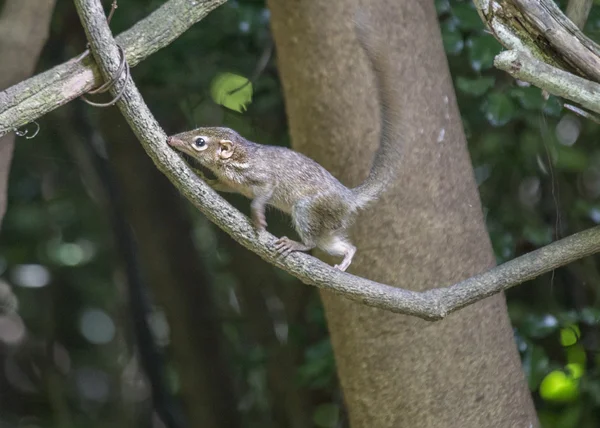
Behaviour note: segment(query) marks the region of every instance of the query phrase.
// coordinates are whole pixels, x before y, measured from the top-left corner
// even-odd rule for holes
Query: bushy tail
[[[387,42],[382,36],[378,35],[368,23],[365,15],[359,12],[355,20],[356,33],[360,44],[367,56],[375,76],[380,108],[381,127],[379,147],[375,155],[371,170],[365,181],[351,191],[355,194],[358,208],[363,208],[371,202],[376,200],[394,178],[401,147],[401,135],[400,128],[402,119],[401,114],[400,97],[394,85],[391,71],[393,66],[385,48]]]

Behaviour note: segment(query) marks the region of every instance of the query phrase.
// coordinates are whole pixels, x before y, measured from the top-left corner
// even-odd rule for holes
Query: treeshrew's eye
[[[206,149],[206,140],[202,137],[196,137],[193,142],[193,148],[197,150],[203,150],[205,147]]]

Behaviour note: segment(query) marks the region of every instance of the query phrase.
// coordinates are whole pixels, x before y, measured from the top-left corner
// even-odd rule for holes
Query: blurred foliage
[[[105,208],[67,135],[82,145],[86,139],[101,153],[102,133],[83,134],[72,125],[72,112],[63,109],[40,120],[42,131],[36,139],[17,141],[9,188],[9,207],[0,236],[0,294],[15,293],[13,309],[0,307],[0,385],[3,397],[0,407],[0,425],[27,426],[129,426],[148,410],[149,386],[141,371],[132,333],[123,269]],[[435,0],[442,34],[495,255],[500,263],[600,222],[600,152],[597,146],[600,125],[565,111],[560,101],[493,69],[493,58],[502,48],[485,29],[470,1]],[[230,126],[253,139],[270,144],[288,145],[287,126],[275,61],[272,57],[258,78],[251,80],[260,57],[270,44],[269,14],[262,0],[231,0],[166,48],[131,70],[148,104],[169,133],[201,124]],[[267,413],[273,410],[273,391],[269,391],[270,355],[281,347],[297,357],[287,381],[309,398],[312,424],[321,428],[346,426],[323,309],[314,289],[301,288],[308,294],[299,300],[293,279],[269,267],[260,290],[276,339],[274,346],[249,332],[247,325],[264,315],[241,308],[239,290],[249,279],[235,263],[235,249],[224,244],[226,238],[190,207],[194,220],[193,237],[210,276],[244,427],[269,427]],[[597,257],[584,259],[507,292],[511,320],[527,380],[545,428],[592,428],[600,425],[599,322],[598,290],[600,285]],[[44,70],[80,52],[86,44],[71,2],[58,2],[50,39],[38,70]],[[163,3],[138,0],[120,3],[111,27],[118,34]],[[158,348],[170,356],[170,333],[159,302],[154,302],[150,323]],[[594,6],[584,32],[593,39],[600,40],[600,7]],[[180,375],[169,359],[167,370],[170,392],[180,395]],[[91,124],[97,123],[98,112],[74,101]],[[288,229],[284,218],[275,217],[272,224],[275,231]],[[247,212],[247,203],[237,196],[227,197]]]

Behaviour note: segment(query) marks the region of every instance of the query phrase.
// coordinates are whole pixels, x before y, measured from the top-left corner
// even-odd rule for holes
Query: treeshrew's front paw
[[[274,246],[277,252],[282,255],[285,256],[289,255],[290,253],[294,251],[294,244],[296,244],[296,242],[284,236],[283,236],[276,241]]]
[[[280,238],[275,242],[274,246],[277,252],[282,255],[286,256],[293,252],[298,251],[307,251],[311,249],[311,247],[299,242],[290,239],[284,236]]]

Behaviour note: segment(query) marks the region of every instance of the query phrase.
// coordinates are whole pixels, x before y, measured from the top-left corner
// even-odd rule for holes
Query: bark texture
[[[391,60],[397,64],[395,79],[406,107],[404,125],[405,146],[394,186],[378,204],[362,214],[351,236],[358,250],[350,271],[380,282],[422,290],[456,282],[491,267],[494,262],[442,43],[432,0],[383,1],[368,4],[374,29],[389,39]],[[518,358],[503,294],[490,297],[434,323],[363,306],[322,291],[338,367],[352,426],[373,428],[394,427],[535,427],[538,423]],[[347,185],[356,185],[366,176],[378,138],[378,112],[373,80],[353,34],[352,21],[358,4],[353,0],[291,2],[287,0],[269,0],[274,34],[294,147],[320,162]]]
[[[55,4],[55,0],[6,0],[0,15],[0,61],[3,65],[0,69],[0,90],[3,90],[30,76],[33,72],[42,49],[47,39],[53,9]],[[14,145],[15,134],[9,134],[0,138],[0,227],[6,210],[6,200],[8,180]]]

